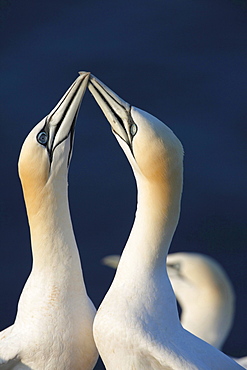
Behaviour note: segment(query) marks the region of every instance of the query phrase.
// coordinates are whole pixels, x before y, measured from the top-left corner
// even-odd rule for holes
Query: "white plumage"
[[[167,259],[167,270],[174,292],[182,310],[180,319],[183,327],[195,335],[217,348],[221,349],[224,342],[227,337],[232,326],[235,309],[235,296],[233,287],[226,273],[217,261],[210,257],[199,253],[184,253],[176,253],[168,254]],[[102,261],[104,264],[113,268],[117,268],[120,257],[119,255],[108,255]]]
[[[73,231],[69,210],[67,190],[67,174],[72,151],[74,128],[78,110],[88,82],[89,73],[82,73],[76,80],[49,115],[36,125],[26,138],[20,154],[19,169],[30,228],[33,259],[32,271],[25,285],[19,300],[17,314],[14,324],[0,333],[0,369],[68,370],[83,369],[88,370],[93,368],[98,357],[92,334],[92,324],[95,313],[95,309],[87,294],[83,278],[79,255]]]

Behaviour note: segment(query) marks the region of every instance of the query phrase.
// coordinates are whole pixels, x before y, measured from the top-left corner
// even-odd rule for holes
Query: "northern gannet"
[[[232,284],[222,266],[214,259],[204,254],[198,253],[179,252],[168,254],[167,259],[167,270],[174,292],[182,310],[180,319],[183,327],[190,332],[217,348],[221,349],[227,337],[232,326],[235,310],[235,294]],[[118,265],[120,257],[119,255],[110,255],[103,258],[102,263],[116,269]]]
[[[27,212],[30,229],[33,260],[32,270],[20,296],[16,318],[14,324],[0,333],[0,369],[71,370],[88,370],[93,368],[97,360],[98,355],[93,338],[92,325],[95,314],[95,309],[87,294],[83,278],[80,260],[70,216],[67,191],[67,176],[72,152],[74,131],[78,111],[88,83],[89,73],[82,73],[71,86],[53,110],[33,128],[25,140],[21,150],[18,166]]]
[[[148,113],[129,105],[97,79],[91,77],[88,87],[111,125],[112,131],[126,155],[133,169],[137,184],[138,194],[137,210],[133,227],[123,253],[113,282],[101,304],[94,321],[93,331],[96,344],[107,370],[179,369],[188,370],[200,369],[229,370],[239,369],[242,367],[217,349],[183,329],[180,323],[174,294],[166,271],[166,258],[173,235],[177,225],[180,212],[180,202],[182,190],[183,170],[183,149],[181,143],[169,128],[163,123]]]
[[[177,299],[182,309],[181,318],[181,322],[184,328],[217,348],[221,349],[232,327],[235,310],[235,293],[231,281],[222,267],[216,260],[203,254],[195,253],[173,253],[167,255],[167,264],[168,274]]]

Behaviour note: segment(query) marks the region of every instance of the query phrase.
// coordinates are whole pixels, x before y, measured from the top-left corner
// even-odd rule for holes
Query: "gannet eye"
[[[134,123],[132,123],[130,127],[130,132],[133,137],[136,133],[137,131],[137,125]]]
[[[37,135],[37,140],[40,144],[44,145],[46,144],[48,140],[48,136],[46,132],[43,131],[41,132]]]
[[[181,267],[180,263],[174,263],[172,264],[168,263],[167,265],[171,268],[172,268],[178,272],[179,272]]]
[[[179,272],[181,268],[181,267],[180,263],[174,263],[176,264],[172,264],[174,265],[172,266],[175,270]]]

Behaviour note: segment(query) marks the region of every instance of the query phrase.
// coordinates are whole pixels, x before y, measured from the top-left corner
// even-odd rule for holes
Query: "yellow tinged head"
[[[41,121],[29,134],[23,143],[19,158],[18,166],[19,174],[23,188],[30,187],[41,188],[45,186],[49,176],[50,166],[48,153],[45,147],[44,147],[37,142],[36,137],[38,133],[41,129],[43,124]]]
[[[173,176],[177,171],[179,174],[182,168],[183,156],[183,148],[181,143],[171,130],[162,122],[148,113],[133,107],[131,109],[131,115],[138,128],[137,134],[135,136],[132,143],[134,156],[137,164],[142,174],[151,182],[159,182],[164,180],[164,176]]]

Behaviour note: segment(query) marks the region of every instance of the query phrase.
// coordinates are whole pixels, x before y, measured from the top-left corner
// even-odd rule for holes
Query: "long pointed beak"
[[[80,75],[74,82],[66,92],[52,111],[46,116],[44,131],[48,132],[48,139],[47,148],[50,154],[52,158],[52,153],[56,147],[68,137],[71,132],[73,137],[73,133],[77,117],[81,102],[86,90],[88,84],[90,73],[88,72],[81,72]]]
[[[95,77],[91,75],[88,87],[93,96],[102,110],[105,116],[109,122],[111,126],[113,131],[129,144],[130,140],[128,134],[128,128],[130,124],[130,106],[127,102],[122,99],[99,80]]]

